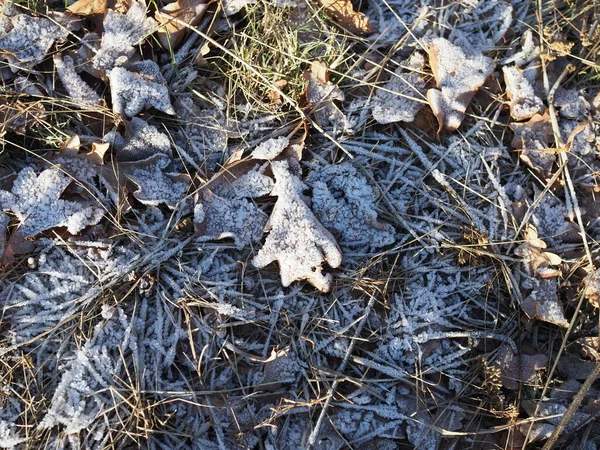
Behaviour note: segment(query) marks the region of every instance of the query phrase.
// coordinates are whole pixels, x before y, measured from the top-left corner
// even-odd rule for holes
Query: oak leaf
[[[439,123],[439,132],[443,129],[450,131],[457,130],[465,116],[466,109],[477,91],[484,83],[494,69],[494,61],[480,53],[468,52],[461,47],[443,38],[437,38],[432,41],[429,48],[429,58],[431,67],[438,89],[430,89],[427,93],[427,99]]]
[[[359,35],[365,35],[373,32],[373,28],[369,21],[369,19],[364,13],[355,11],[351,1],[349,0],[319,0],[319,2],[322,6],[325,13],[327,15],[333,19],[343,28],[352,33]]]
[[[180,22],[187,23],[190,27],[198,26],[208,7],[206,0],[179,0],[168,4],[155,13],[155,18],[160,25],[157,34],[160,44],[166,49],[175,49],[179,47],[187,33],[188,28]],[[172,20],[177,18],[177,21]]]
[[[331,275],[322,273],[322,264],[327,261],[332,268],[338,268],[342,261],[342,255],[335,239],[319,222],[305,202],[302,192],[308,188],[297,176],[290,172],[290,167],[287,161],[272,161],[270,165],[275,178],[275,183],[271,194],[278,197],[266,227],[269,234],[263,246],[252,260],[252,264],[258,268],[262,268],[275,261],[279,263],[282,286],[289,286],[293,281],[306,280],[318,289],[324,292],[329,291],[331,284]]]

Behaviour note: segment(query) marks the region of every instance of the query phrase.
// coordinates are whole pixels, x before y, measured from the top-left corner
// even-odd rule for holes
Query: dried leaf
[[[439,123],[439,132],[443,129],[450,131],[457,130],[465,116],[466,109],[480,86],[482,86],[495,67],[493,60],[480,53],[469,53],[464,49],[443,38],[437,38],[430,43],[429,56],[431,68],[439,90],[431,89],[427,92],[427,99]]]
[[[327,15],[333,19],[343,28],[352,33],[359,35],[365,35],[373,32],[373,28],[370,23],[368,17],[363,13],[355,11],[351,1],[349,0],[318,0]]]
[[[200,22],[204,14],[208,7],[206,0],[177,0],[176,2],[170,3],[165,6],[155,13],[155,18],[161,26],[157,33],[159,41],[164,49],[175,49],[179,47],[186,35],[188,30],[186,26],[171,19],[176,19],[187,24],[191,27],[197,26]]]
[[[302,193],[307,187],[298,177],[290,173],[288,161],[272,161],[271,167],[275,177],[275,184],[271,194],[278,198],[266,228],[269,234],[262,248],[252,260],[253,265],[258,268],[262,268],[274,261],[278,262],[280,267],[282,286],[288,286],[293,282],[299,280],[307,280],[319,290],[326,292],[330,289],[331,281],[331,275],[323,275],[321,266],[326,260],[332,268],[339,267],[342,261],[342,254],[334,238],[318,221],[304,201]]]
[[[221,0],[223,4],[223,9],[225,16],[230,16],[236,14],[248,5],[255,4],[257,0]]]
[[[344,101],[344,95],[338,86],[329,82],[327,68],[323,63],[313,62],[310,71],[304,73],[304,77],[308,82],[305,93],[305,97],[309,107],[312,107],[312,112],[317,123],[322,127],[331,131],[333,135],[337,135],[349,130],[350,127],[345,116],[335,104],[334,101]]]
[[[562,327],[566,328],[570,325],[564,314],[564,310],[557,294],[558,282],[554,277],[553,279],[533,279],[534,285],[533,291],[530,294],[521,304],[522,309],[526,312],[529,317],[544,321]]]
[[[596,269],[589,277],[587,281],[586,288],[584,294],[591,304],[596,308],[600,308],[600,269]]]
[[[144,0],[138,0],[133,2],[126,14],[120,14],[114,11],[109,10],[104,21],[104,34],[103,34],[100,47],[93,59],[93,64],[94,68],[108,73],[115,65],[124,63],[135,54],[134,46],[138,44],[157,27],[155,20],[146,16],[146,5]]]
[[[515,66],[510,67],[503,67],[504,78],[506,85],[506,92],[510,102],[510,111],[511,115],[514,119],[519,121],[531,118],[537,114],[543,113],[545,109],[543,101],[535,93],[532,78],[535,79],[535,71],[528,69],[522,70]],[[530,76],[527,71],[534,71]]]
[[[49,50],[55,41],[62,41],[68,36],[68,32],[66,28],[62,27],[50,20],[42,17],[34,17],[24,14],[18,14],[10,19],[12,29],[0,39],[0,54],[9,62],[9,66],[15,72],[22,68],[25,69],[30,69],[35,65],[43,60]]]
[[[133,118],[125,138],[116,132],[109,132],[103,139],[116,149],[115,159],[112,164],[106,164],[100,168],[101,175],[110,186],[113,199],[120,209],[127,211],[130,206],[126,199],[127,192],[132,192],[135,198],[145,204],[152,205],[165,204],[170,207],[174,207],[185,197],[189,183],[188,179],[172,171],[172,165],[171,144],[168,136],[163,133],[159,132],[157,128],[138,118]],[[129,187],[127,181],[134,182],[135,188]],[[97,151],[104,151],[102,147]]]
[[[502,382],[505,387],[512,390],[518,390],[520,383],[529,383],[534,381],[537,371],[545,369],[548,362],[548,357],[542,354],[530,355],[522,353],[518,355],[513,352],[512,348],[508,345],[503,345],[498,352],[497,357],[492,366],[500,369]]]
[[[393,77],[384,87],[384,89],[378,89],[372,103],[372,114],[374,119],[381,124],[387,124],[401,121],[408,122],[412,122],[417,114],[423,106],[423,102],[418,100],[424,97],[425,87],[425,81],[421,73],[425,64],[425,58],[419,53],[414,53],[408,61],[406,68],[400,67],[396,70]]]
[[[78,201],[65,200],[60,198],[61,194],[72,183],[73,179],[64,173],[57,166],[42,171],[38,176],[31,167],[26,167],[18,175],[10,192],[0,190],[0,205],[2,209],[11,211],[16,215],[20,222],[19,230],[24,238],[32,237],[44,231],[57,227],[66,227],[71,234],[77,234],[86,227],[98,223],[105,213],[104,208],[94,202],[82,200]]]
[[[149,60],[129,64],[128,68],[122,67],[116,67],[110,71],[109,76],[113,109],[114,113],[133,117],[143,110],[152,107],[168,114],[175,115],[175,111],[171,105],[168,88],[157,64]]]
[[[102,15],[106,13],[109,8],[108,4],[109,0],[77,0],[76,2],[66,8],[74,14],[85,16],[96,15]]]
[[[516,149],[531,148],[548,148],[554,139],[554,135],[547,110],[543,115],[538,114],[534,115],[531,119],[526,122],[520,123],[512,123],[509,125],[514,133],[514,137],[511,143],[512,147]]]

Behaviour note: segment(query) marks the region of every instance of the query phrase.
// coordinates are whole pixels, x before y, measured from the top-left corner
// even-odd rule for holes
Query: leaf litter
[[[308,448],[385,450],[409,445],[418,448],[521,448],[551,442],[555,433],[572,440],[565,448],[596,448],[600,434],[596,420],[600,386],[587,380],[597,363],[598,263],[598,103],[597,83],[589,75],[588,32],[572,28],[592,21],[583,7],[576,22],[521,1],[419,2],[246,2],[77,0],[68,7],[54,3],[44,12],[6,4],[0,17],[2,148],[0,174],[1,324],[0,447],[112,448],[301,449]],[[272,47],[259,23],[276,20],[280,33]],[[555,21],[537,37],[535,20]]]

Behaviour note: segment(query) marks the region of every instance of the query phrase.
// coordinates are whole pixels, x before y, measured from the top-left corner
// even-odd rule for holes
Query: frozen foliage
[[[313,107],[314,118],[317,124],[334,135],[338,135],[347,131],[350,129],[347,119],[334,102],[335,101],[343,101],[345,98],[343,91],[335,84],[330,82],[325,82],[312,72],[308,72],[308,85],[306,89],[306,99]]]
[[[141,119],[134,117],[131,121],[131,129],[129,138],[125,139],[122,135],[115,131],[111,131],[104,136],[103,140],[110,143],[117,151],[117,157],[120,162],[135,161],[140,161],[158,154],[171,155],[171,143],[168,136],[160,131],[154,126]]]
[[[479,52],[469,51],[442,38],[437,38],[430,43],[429,54],[431,67],[438,89],[430,89],[427,93],[427,98],[430,105],[439,122],[440,129],[444,128],[450,131],[457,129],[464,118],[466,110],[476,92],[483,84],[494,69],[494,61]]]
[[[169,90],[157,64],[150,60],[146,60],[129,64],[127,67],[116,67],[110,71],[108,75],[110,82],[113,111],[118,114],[124,114],[129,117],[133,117],[145,109],[153,107],[160,111],[174,115],[175,111],[172,106],[169,97]]]
[[[0,205],[2,209],[12,211],[20,221],[20,231],[24,237],[31,237],[55,227],[66,227],[70,234],[77,234],[86,227],[98,223],[105,213],[104,209],[96,204],[96,202],[83,200],[77,201],[65,200],[60,198],[63,192],[73,181],[70,177],[63,173],[59,167],[53,167],[46,169],[37,175],[31,167],[25,167],[19,174],[14,182],[11,192],[0,191]]]
[[[251,157],[258,159],[267,160],[271,160],[278,156],[283,150],[287,148],[289,144],[289,139],[283,136],[276,138],[270,139],[262,143],[253,150]]]
[[[94,68],[108,72],[116,65],[125,63],[134,55],[135,51],[134,46],[139,43],[157,27],[155,20],[146,16],[146,5],[144,0],[134,0],[131,6],[125,15],[121,14],[109,9],[104,21],[104,33],[101,41],[101,45],[93,60],[93,64]]]
[[[338,267],[342,261],[342,254],[333,236],[321,225],[303,199],[302,193],[307,187],[297,176],[290,172],[288,161],[275,161],[270,164],[275,177],[275,183],[272,194],[278,198],[266,227],[269,234],[263,246],[252,261],[253,265],[258,268],[262,268],[274,261],[279,262],[282,286],[289,286],[293,281],[306,279],[321,291],[328,291],[331,283],[331,275],[322,273],[322,262],[327,261],[332,268]]]
[[[67,92],[73,100],[82,105],[91,105],[100,103],[100,98],[96,92],[88,85],[81,78],[75,70],[73,59],[69,56],[64,56],[64,58],[57,54],[53,56],[54,64],[58,75],[63,85]]]
[[[376,192],[350,163],[313,168],[306,182],[312,189],[312,210],[325,227],[336,232],[343,247],[376,249],[389,245],[394,242],[394,230],[391,225],[379,222],[377,218]]]
[[[40,17],[35,17],[25,14],[18,14],[10,19],[10,25],[5,24],[4,35],[0,37],[0,50],[2,50],[2,57],[8,60],[11,68],[15,72],[21,68],[29,68],[42,61],[55,41],[61,41],[67,37],[68,31],[63,27],[46,18]]]
[[[535,80],[535,71],[531,69],[522,70],[515,66],[503,67],[503,73],[507,92],[510,102],[510,106],[511,116],[517,120],[525,120],[543,112],[545,108],[542,100],[535,94],[534,86],[531,82]],[[531,72],[532,77],[527,75],[527,71]]]
[[[218,180],[209,188],[202,191],[199,199],[194,209],[194,220],[197,234],[204,240],[210,240],[226,238],[233,238],[236,248],[241,249],[251,243],[257,243],[261,240],[268,217],[251,199],[269,194],[273,188],[273,180],[264,174],[267,165],[256,164],[253,168],[231,180]]]
[[[141,202],[148,205],[164,204],[173,207],[184,198],[187,191],[188,182],[187,178],[178,174],[173,168],[173,161],[169,137],[154,126],[138,118],[133,117],[128,140],[116,131],[111,131],[104,136],[104,140],[110,143],[116,149],[117,171],[110,167],[105,167],[102,172],[105,179],[109,184],[113,197],[120,203],[121,190],[127,179],[136,184],[137,188],[133,194]]]
[[[203,199],[197,203],[194,209],[194,221],[198,233],[203,240],[210,240],[228,238],[233,238],[236,248],[241,249],[251,243],[257,243],[261,240],[264,228],[267,222],[267,215],[248,199],[242,198],[233,198],[221,197],[207,192],[203,195]]]
[[[26,439],[19,437],[19,434],[15,431],[14,426],[4,420],[0,420],[0,448],[6,449],[10,449],[17,448],[18,445],[26,441]]]
[[[139,162],[126,163],[120,164],[128,179],[135,183],[139,187],[132,193],[141,203],[148,205],[154,205],[165,204],[172,208],[183,199],[187,191],[188,185],[187,180],[174,173],[169,173],[169,169],[171,162],[169,158],[158,155]]]
[[[390,81],[382,89],[378,89],[376,94],[371,104],[373,117],[379,124],[386,124],[401,121],[408,122],[412,122],[417,114],[423,106],[425,87],[425,81],[421,73],[425,64],[425,58],[419,53],[414,53],[407,62],[407,67],[399,67],[394,73]]]
[[[112,379],[118,372],[120,361],[114,357],[119,348],[127,350],[129,336],[132,330],[129,322],[122,310],[118,309],[115,314],[104,310],[105,321],[98,323],[94,329],[94,333],[91,339],[83,345],[81,349],[75,352],[74,358],[68,365],[54,393],[48,412],[40,424],[41,428],[51,428],[58,425],[63,425],[65,434],[76,434],[89,427],[104,408],[111,404],[110,395],[106,388],[112,384]],[[99,440],[103,438],[102,434],[98,433]],[[101,391],[105,392],[103,401]]]

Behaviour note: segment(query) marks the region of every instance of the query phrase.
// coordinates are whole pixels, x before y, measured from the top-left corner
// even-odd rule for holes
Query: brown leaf
[[[548,362],[548,357],[543,354],[530,355],[522,353],[519,355],[514,353],[510,346],[505,344],[500,349],[496,359],[492,365],[500,369],[502,382],[505,387],[512,390],[519,390],[519,383],[528,383],[534,381],[536,372],[545,368]]]
[[[514,133],[514,137],[511,143],[512,147],[516,149],[531,148],[548,148],[554,140],[554,136],[549,114],[546,110],[543,115],[536,114],[526,122],[518,123],[512,123],[509,125]]]
[[[349,0],[318,0],[327,15],[333,19],[343,28],[352,33],[359,35],[365,35],[373,32],[373,28],[370,23],[368,17],[363,13],[355,11],[351,1]]]
[[[206,0],[179,0],[168,4],[155,13],[155,18],[161,26],[157,32],[159,41],[164,49],[176,49],[181,44],[187,33],[188,27],[181,23],[182,21],[191,27],[198,26],[208,7]],[[177,18],[177,21],[172,20]]]
[[[492,72],[494,68],[494,61],[480,53],[471,53],[443,38],[437,38],[430,43],[429,52],[430,64],[438,89],[430,89],[427,93],[427,99],[439,123],[439,132],[443,129],[450,131],[457,130],[465,116],[466,109],[476,93]]]
[[[84,16],[103,15],[110,9],[124,14],[131,5],[131,0],[77,0],[76,2],[66,8],[72,13]]]
[[[539,280],[534,280],[536,285],[530,295],[521,303],[521,307],[529,317],[544,321],[562,327],[567,328],[569,324],[565,317],[563,307],[557,295],[558,283],[556,279],[543,279]]]

